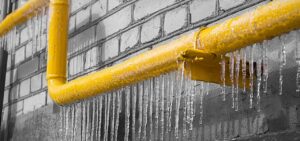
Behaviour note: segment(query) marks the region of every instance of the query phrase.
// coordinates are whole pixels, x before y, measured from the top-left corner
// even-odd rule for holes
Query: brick
[[[86,52],[86,57],[85,61],[86,59],[85,65],[85,69],[89,69],[88,68],[96,66],[98,62],[99,54],[98,47],[95,47]]]
[[[73,12],[86,5],[92,1],[90,0],[72,0],[71,3],[71,12]]]
[[[127,6],[129,7],[124,8],[121,10],[106,18],[98,23],[97,28],[97,39],[102,39],[124,28],[128,26],[131,22],[131,6]]]
[[[204,139],[205,141],[209,141],[210,139],[210,126],[209,125],[205,125],[203,129],[204,131]]]
[[[5,87],[6,86],[8,86],[12,83],[16,81],[17,77],[17,69],[13,69],[13,70],[6,73]]]
[[[101,17],[106,14],[107,8],[107,0],[99,0],[96,2],[91,6],[92,20],[93,21]]]
[[[47,105],[53,104],[54,102],[50,96],[48,93],[47,95],[47,91],[45,92],[47,96]]]
[[[90,18],[90,7],[86,7],[88,8],[83,9],[76,14],[76,27],[77,29],[87,24],[88,22],[89,24]]]
[[[22,97],[28,95],[30,92],[30,79],[29,79],[22,81],[20,84],[20,97]]]
[[[41,74],[39,74],[34,76],[33,76],[30,81],[31,81],[31,92],[34,92],[42,88],[42,83],[41,79],[42,81],[41,77],[42,78]]]
[[[102,48],[102,61],[105,61],[109,59],[118,55],[119,49],[119,42],[118,38],[114,38],[110,40],[106,42],[105,42]]]
[[[216,0],[195,0],[191,2],[190,7],[191,18],[191,22],[194,23],[198,21],[202,20],[208,17],[212,16],[215,11],[216,4]]]
[[[75,57],[70,60],[69,67],[69,74],[72,75],[78,74],[79,72],[83,71],[83,55],[79,55]]]
[[[24,100],[24,108],[23,113],[25,114],[29,112],[39,108],[45,105],[46,103],[46,93],[44,92],[42,92],[38,94],[28,98]]]
[[[11,114],[17,116],[22,114],[23,112],[23,101],[18,101],[18,102],[13,104],[10,106],[10,110]]]
[[[121,52],[125,51],[127,49],[131,48],[137,44],[139,40],[139,27],[134,27],[136,28],[131,29],[128,31],[122,34],[121,38],[120,51]]]
[[[85,47],[90,44],[94,42],[95,42],[95,26],[93,26],[80,33],[71,39],[69,41],[69,46],[68,51],[69,53],[76,52],[79,50],[81,49],[79,48]]]
[[[29,38],[28,34],[29,32],[28,31],[28,27],[25,27],[25,28],[21,30],[20,37],[20,42],[22,43],[26,42]]]
[[[243,118],[241,121],[241,134],[242,138],[243,136],[247,136],[248,134],[248,119],[247,118]]]
[[[8,54],[7,63],[7,71],[10,67],[11,69],[12,63],[12,55],[10,54]]]
[[[222,137],[222,122],[218,123],[216,125],[216,137],[217,139],[221,139]]]
[[[71,16],[69,19],[69,32],[73,32],[75,30],[76,22],[76,16]]]
[[[161,23],[160,16],[158,16],[142,25],[141,36],[141,42],[144,43],[152,40],[158,37],[160,32],[161,26],[160,28]]]
[[[245,2],[245,0],[222,0],[218,1],[220,2],[220,8],[224,10],[226,10],[237,6]]]
[[[32,56],[33,51],[32,53],[32,42],[31,41],[27,43],[26,48],[25,55],[27,59],[29,57]]]
[[[124,0],[109,0],[108,3],[108,9],[109,11],[120,5],[123,1]]]
[[[18,98],[19,96],[19,85],[16,85],[14,86],[10,89],[9,96],[10,94],[10,100],[12,101]]]
[[[164,30],[166,34],[168,34],[180,29],[185,26],[186,26],[187,22],[187,10],[185,6],[178,8],[168,12],[167,14],[166,12],[164,23]]]
[[[11,71],[7,71],[9,72],[6,72],[5,85],[6,86],[8,86],[12,83],[10,77],[11,79]]]
[[[25,46],[22,47],[17,50],[16,49],[15,58],[15,64],[19,64],[21,62],[25,59]]]
[[[3,105],[7,104],[9,100],[9,90],[5,90],[4,92]]]
[[[48,87],[47,86],[47,81],[46,74],[45,71],[42,75],[42,88]]]
[[[177,1],[175,0],[140,0],[135,3],[134,14],[134,20],[138,20],[155,12],[162,9],[175,3]]]
[[[239,120],[234,120],[234,135],[233,133],[234,137],[238,137],[239,135],[239,126],[240,128]]]
[[[34,71],[35,73],[38,69],[39,62],[39,58],[37,57],[34,58],[27,62],[23,64],[21,64],[18,68],[17,73],[17,77],[18,79],[23,78],[28,75],[33,73]]]
[[[145,48],[141,50],[139,50],[139,51],[126,56],[127,57],[125,57],[114,62],[113,65],[115,65],[125,61],[125,60],[129,60],[128,59],[138,55],[146,52],[147,51],[151,50],[151,48]]]
[[[39,63],[41,64],[39,66],[42,70],[42,68],[46,67],[47,62],[47,58],[45,57],[47,57],[44,51],[43,53],[39,54],[39,59],[40,59]]]
[[[216,125],[214,124],[212,124],[211,129],[211,140],[216,140]]]

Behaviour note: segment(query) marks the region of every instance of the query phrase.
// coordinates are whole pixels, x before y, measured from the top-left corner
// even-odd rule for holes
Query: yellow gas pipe
[[[219,62],[221,54],[233,51],[247,46],[282,34],[300,28],[300,0],[281,0],[273,1],[252,11],[237,17],[228,20],[224,22],[204,29],[178,39],[162,46],[129,59],[119,64],[88,75],[81,77],[69,82],[66,81],[67,44],[68,20],[68,0],[51,0],[50,4],[49,39],[48,45],[49,47],[47,71],[48,87],[49,93],[52,98],[57,104],[64,105],[68,104],[120,88],[170,71],[178,69],[180,66],[178,62],[186,61],[185,72],[192,72],[192,79],[220,83],[219,77],[220,67]],[[0,32],[3,27],[0,26]]]

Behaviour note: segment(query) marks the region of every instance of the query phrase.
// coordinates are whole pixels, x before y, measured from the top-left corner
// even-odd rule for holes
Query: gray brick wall
[[[68,79],[71,80],[87,74],[92,71],[99,70],[108,66],[119,63],[128,58],[148,50],[161,44],[174,40],[180,35],[206,25],[213,24],[235,13],[242,14],[241,10],[258,5],[260,2],[268,0],[71,0],[71,10],[69,25],[68,68]],[[4,101],[3,120],[7,121],[7,115],[9,114],[17,116],[24,115],[43,107],[48,107],[54,104],[47,93],[46,72],[46,57],[47,53],[46,46],[46,34],[42,34],[42,38],[38,38],[39,44],[34,43],[28,36],[28,28],[25,24],[17,28],[16,35],[16,45],[10,49]],[[200,128],[197,135],[207,140],[213,140],[219,136],[225,136],[232,139],[238,135],[243,137],[255,134],[260,134],[265,132],[265,126],[263,121],[266,115],[252,115],[250,116],[241,116],[237,119],[233,118],[230,120],[212,122]],[[46,28],[46,15],[43,18],[43,27]],[[8,109],[14,109],[10,112]],[[1,129],[5,128],[4,124]]]

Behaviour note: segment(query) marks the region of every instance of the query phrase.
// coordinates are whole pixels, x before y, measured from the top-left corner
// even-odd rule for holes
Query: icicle
[[[188,140],[186,139],[187,135],[187,127],[186,123],[187,125],[188,113],[187,115],[188,107],[188,90],[187,92],[188,87],[186,83],[187,83],[187,80],[184,76],[184,80],[181,82],[185,83],[183,85],[185,86],[182,92],[183,106],[183,128],[182,126],[183,130],[182,128],[183,136],[183,140]]]
[[[104,101],[105,100],[105,96],[104,96],[100,96],[99,101],[99,133],[98,131],[99,135],[99,140],[102,140],[103,136],[102,138],[102,120],[103,122],[102,118],[106,116],[102,114],[103,112],[102,113],[103,109],[103,104],[105,104],[105,101],[103,103],[103,97],[104,97]],[[117,127],[116,130],[118,129]],[[105,110],[104,111],[105,113]]]
[[[110,127],[111,125],[110,134],[110,141],[114,141],[114,137],[115,127],[115,109],[116,105],[115,107],[116,96],[116,92],[113,92],[112,95],[112,114],[111,119],[111,123]]]
[[[104,141],[108,141],[108,137],[109,125],[109,119],[110,109],[111,93],[110,95],[109,93],[105,95],[105,113],[104,117],[105,116],[104,131]]]
[[[154,133],[155,137],[154,140],[158,140],[159,133],[158,132],[159,116],[159,94],[160,96],[159,91],[159,87],[160,89],[159,85],[160,83],[158,82],[160,82],[159,78],[154,78],[154,86],[155,100],[154,105],[155,103],[155,112],[154,119],[155,117],[154,124],[154,128],[155,132]]]
[[[247,69],[247,58],[246,49],[241,49],[240,54],[241,52],[242,66],[242,74],[243,88],[243,92],[245,95],[246,91],[246,83]]]
[[[65,107],[65,113],[66,111],[65,116],[65,140],[69,139],[68,138],[68,137],[69,133],[68,135],[69,129],[69,122],[70,108],[69,107]]]
[[[81,123],[82,121],[81,126],[82,126],[81,131],[81,140],[85,140],[85,136],[86,126],[86,112],[87,102],[85,101],[83,101],[82,106],[82,111],[81,109],[82,113],[82,118]]]
[[[299,31],[295,34],[297,34],[296,37],[296,58],[297,68],[296,83],[296,91],[299,95],[300,93],[300,33]]]
[[[207,82],[205,88],[205,95],[209,95],[210,87],[210,83]]]
[[[261,70],[262,62],[262,57],[264,57],[260,55],[258,58],[257,63],[256,69],[257,85],[257,100],[258,112],[260,112],[260,108],[261,94],[260,90],[261,86],[261,81],[262,77],[261,79],[262,71],[261,72],[262,68]],[[257,45],[259,52],[261,52],[261,46],[262,45],[258,44]]]
[[[126,87],[125,90],[126,101],[125,105],[126,109],[125,114],[125,134],[124,141],[128,141],[129,134],[130,128],[129,130],[130,111],[130,87]]]
[[[160,97],[161,95],[160,102],[160,141],[163,141],[164,139],[164,102],[166,83],[166,79],[164,75],[160,76]]]
[[[177,83],[180,82],[178,85],[178,89],[179,88],[177,92],[175,93],[177,94],[176,99],[176,104],[175,119],[175,136],[177,140],[179,137],[179,123],[180,105],[181,95],[184,90],[185,86],[184,85],[184,63],[180,64],[182,65],[182,67],[180,71],[179,75],[177,75],[178,79],[177,77]]]
[[[60,113],[59,117],[60,121],[59,136],[61,140],[62,141],[65,139],[63,138],[64,132],[64,128],[65,130],[64,125],[64,107],[61,106],[60,109]]]
[[[168,121],[167,132],[170,133],[172,128],[170,127],[172,127],[171,124],[172,115],[173,99],[173,95],[176,93],[177,89],[176,90],[177,86],[175,85],[176,83],[176,73],[173,72],[171,75],[169,87],[170,88],[169,95],[169,101],[170,101],[168,109],[169,114]]]
[[[95,111],[96,107],[96,102],[94,98],[91,102],[92,102],[92,116],[91,125],[90,136],[90,140],[94,141],[93,140],[94,138],[95,124],[95,115],[96,109]]]
[[[194,103],[196,90],[196,81],[189,80],[192,82],[189,84],[191,86],[190,99],[189,97],[190,101],[190,120],[189,118],[190,122],[188,123],[190,123],[189,127],[190,133],[192,133],[193,127],[193,123],[195,115],[195,107]]]
[[[136,135],[135,137],[136,133],[135,135],[136,123],[135,125],[136,121],[135,123],[136,119],[136,109],[137,93],[137,86],[135,85],[133,86],[132,87],[132,141],[135,141]],[[150,133],[152,133],[151,131]]]
[[[235,111],[238,111],[239,109],[239,80],[240,64],[240,53],[241,52],[237,51],[235,53],[235,60],[236,58],[235,64],[236,62],[235,67]]]
[[[90,107],[90,101],[85,102],[87,103],[86,110],[86,121],[85,134],[86,140],[90,140],[90,133],[89,135],[90,127],[90,110],[91,112]]]
[[[250,87],[249,85],[250,89],[250,104],[249,104],[250,106],[248,107],[253,108],[253,97],[254,93],[253,95],[254,91],[253,88],[254,82],[253,84],[254,70],[254,64],[253,60],[254,62],[253,58],[254,60],[253,55],[253,46],[251,46],[250,49],[250,56],[249,54],[250,58],[249,66],[250,80]]]
[[[149,133],[149,141],[152,141],[153,139],[153,121],[152,117],[153,111],[153,100],[154,90],[153,79],[150,79],[150,87],[149,91],[150,89],[149,98],[150,98],[149,101],[149,129],[150,127],[149,131],[150,135]]]
[[[75,138],[76,134],[75,135],[76,131],[76,110],[77,112],[76,107],[77,109],[76,105],[78,104],[73,104],[72,106],[72,110],[71,115],[72,113],[72,119],[71,117],[72,121],[72,128],[71,132],[72,132],[71,136],[72,138],[71,139],[72,141],[76,139]]]
[[[267,49],[269,46],[268,40],[267,42],[266,40],[265,44],[262,45],[263,53],[263,61],[262,59],[263,63],[263,67],[262,71],[263,69],[262,75],[263,73],[263,93],[266,94],[267,94],[268,86],[268,77],[269,73],[268,70],[269,72],[268,67],[268,60],[267,53]]]
[[[148,80],[147,79],[144,83],[144,92],[143,101],[144,99],[143,105],[144,103],[143,108],[143,135],[142,140],[146,141],[147,137],[146,139],[147,135],[147,127],[148,111],[148,101],[149,91],[150,81]]]
[[[118,133],[119,123],[119,119],[121,111],[121,104],[122,106],[121,99],[121,92],[122,90],[118,91],[117,90],[116,96],[117,104],[116,102],[117,106],[116,116],[115,129],[114,127],[115,131],[114,136],[116,137],[114,137],[115,141],[118,141]],[[101,138],[100,139],[101,141]]]
[[[234,73],[235,71],[234,66],[235,64],[234,59],[235,61],[234,53],[230,53],[230,58],[229,63],[230,67],[229,65],[230,72],[230,76],[231,86],[232,84],[231,88],[232,104],[232,108],[235,108],[235,93],[234,95],[235,91],[235,88],[234,83],[235,85],[234,80]]]
[[[283,68],[286,64],[286,49],[283,37],[279,37],[280,41],[282,45],[281,44],[280,57],[280,61],[279,76],[279,95],[282,95],[283,87],[283,73],[282,75],[283,71]]]
[[[165,87],[166,85],[166,92],[165,96],[166,100],[166,110],[165,115],[166,119],[165,126],[166,124],[165,133],[165,138],[166,136],[165,140],[169,140],[170,136],[170,129],[171,125],[170,120],[169,120],[171,116],[171,112],[170,111],[171,107],[170,107],[172,102],[171,99],[172,99],[171,96],[173,92],[173,82],[172,84],[173,78],[173,72],[165,76],[166,77],[165,81],[166,79]]]
[[[200,89],[199,93],[200,91],[199,97],[200,95],[200,103],[199,110],[200,108],[199,112],[200,110],[199,115],[200,115],[199,122],[201,126],[203,122],[203,107],[204,103],[203,105],[204,91],[204,86],[203,82],[200,82]]]
[[[139,121],[138,128],[138,134],[137,136],[138,140],[141,140],[141,137],[142,123],[143,107],[143,97],[144,93],[143,88],[144,90],[143,83],[139,83],[138,86],[138,111],[139,109],[138,116],[138,123]]]
[[[226,63],[225,56],[223,55],[221,55],[221,63],[220,61],[221,69],[221,79],[220,77],[222,84],[221,90],[221,94],[223,97],[223,101],[226,101]]]

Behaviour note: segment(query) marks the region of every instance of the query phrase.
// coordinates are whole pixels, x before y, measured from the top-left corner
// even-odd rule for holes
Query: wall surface
[[[68,64],[68,79],[70,80],[121,62],[125,59],[175,39],[179,36],[202,26],[211,25],[253,9],[257,6],[270,2],[266,0],[71,0],[69,31]],[[14,42],[7,48],[10,52],[6,76],[6,83],[1,131],[1,141],[13,140],[20,141],[25,140],[29,141],[56,140],[59,133],[58,123],[60,110],[59,106],[55,105],[47,93],[47,84],[45,76],[47,52],[47,11],[37,18],[42,30],[37,39],[31,39],[28,33],[30,27],[28,23],[17,27],[15,31]],[[223,102],[220,98],[220,90],[211,88],[210,95],[204,97],[204,124],[196,126],[193,135],[199,140],[228,140],[232,139],[249,141],[268,140],[296,140],[300,140],[300,133],[299,129],[300,115],[299,107],[300,95],[295,92],[295,85],[297,68],[293,57],[296,47],[292,46],[287,52],[288,62],[292,62],[284,71],[284,96],[278,96],[278,67],[274,67],[278,64],[279,48],[275,42],[268,54],[271,66],[268,89],[268,94],[262,96],[261,112],[257,112],[257,108],[249,109],[248,96],[241,95],[241,108],[237,113],[230,108],[230,100]],[[294,35],[287,38],[294,39]]]

